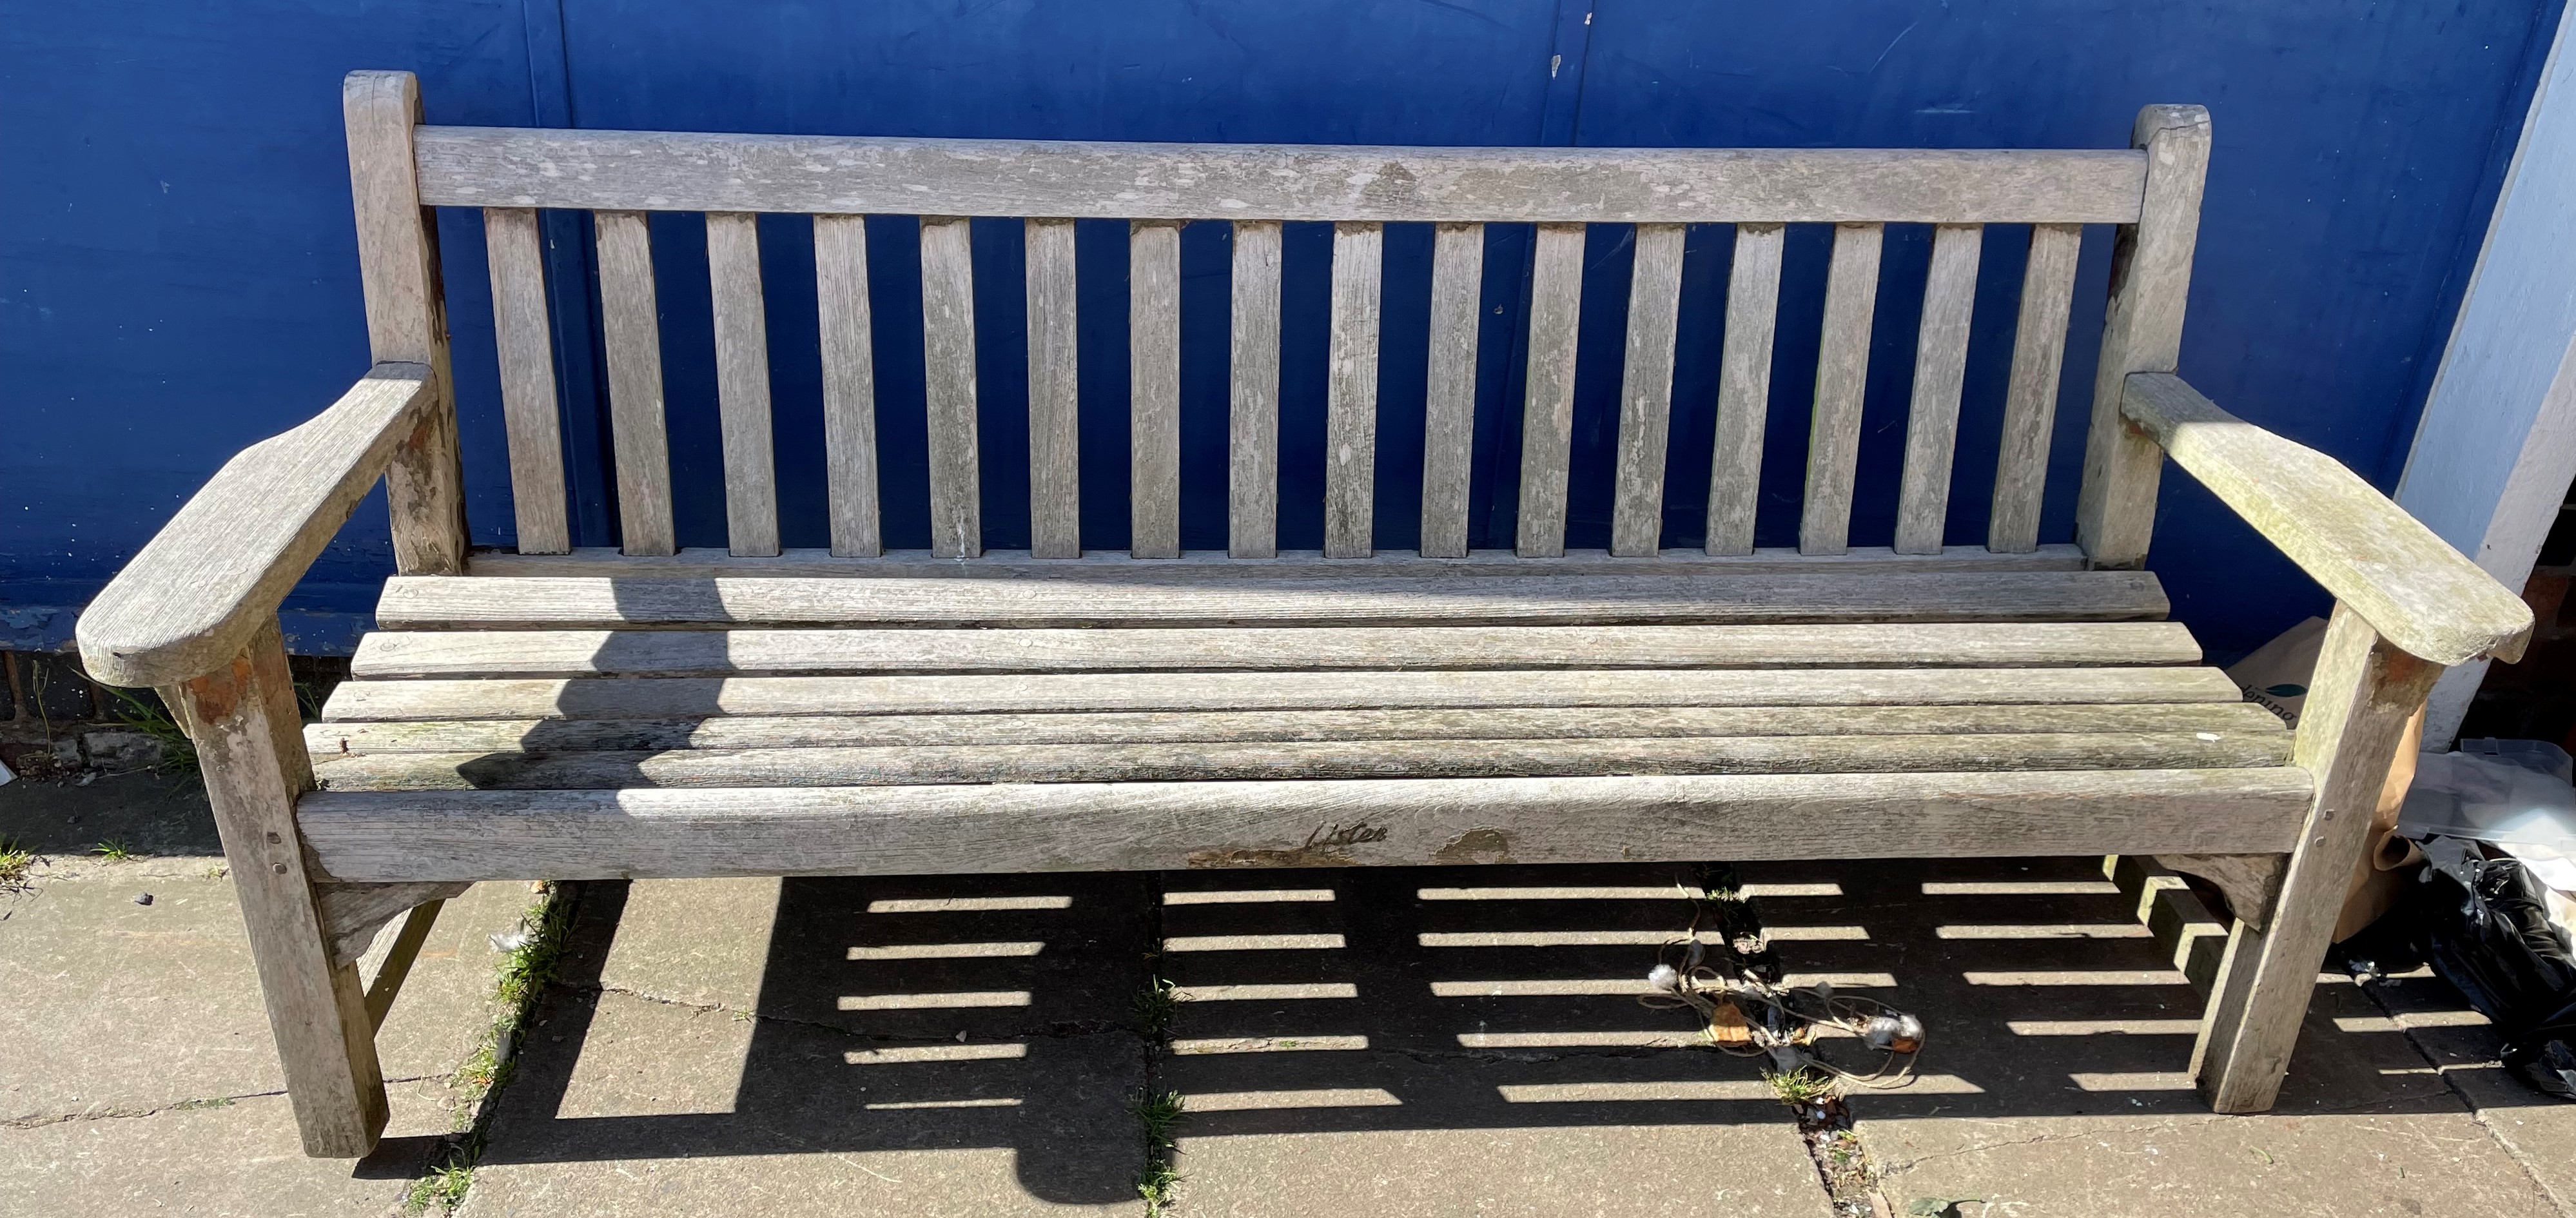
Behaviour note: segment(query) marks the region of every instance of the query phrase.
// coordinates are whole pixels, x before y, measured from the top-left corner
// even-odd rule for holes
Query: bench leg
[[[2339,605],[2333,613],[2297,729],[2292,759],[2315,777],[2316,792],[2270,916],[2260,931],[2239,920],[2231,932],[2195,1058],[2199,1090],[2215,1112],[2240,1113],[2269,1110],[2277,1096],[2356,861],[2408,720],[2422,704],[2441,668],[2386,644],[2361,618]]]
[[[295,798],[314,784],[279,629],[272,621],[227,668],[160,691],[197,746],[202,772],[237,892],[305,1151],[315,1158],[361,1157],[373,1148],[387,1120],[387,1103],[362,986],[355,966],[332,964],[294,816]]]

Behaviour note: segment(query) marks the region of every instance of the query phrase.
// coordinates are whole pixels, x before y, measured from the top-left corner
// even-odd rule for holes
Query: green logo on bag
[[[2266,687],[2263,692],[2269,695],[2277,697],[2292,697],[2304,695],[2307,691],[2305,686],[2292,683],[2283,683]]]

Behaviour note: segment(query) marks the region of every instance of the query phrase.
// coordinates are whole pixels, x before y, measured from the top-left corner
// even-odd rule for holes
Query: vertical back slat
[[[603,343],[609,369],[611,417],[623,552],[634,555],[667,556],[675,553],[655,287],[646,214],[627,211],[595,212],[602,314]]]
[[[1131,465],[1131,558],[1179,558],[1179,224],[1141,221],[1130,226]]]
[[[1537,227],[1530,311],[1526,388],[1522,420],[1522,454],[1516,551],[1522,557],[1554,557],[1563,555],[1572,418],[1572,408],[1586,228],[1580,224],[1542,224]]]
[[[871,323],[864,216],[813,216],[818,288],[818,313],[832,554],[841,557],[875,557],[883,553],[880,525]]]
[[[975,344],[970,222],[962,217],[922,217],[920,224],[932,553],[939,557],[973,557],[981,553]]]
[[[1747,223],[1736,227],[1727,302],[1704,551],[1712,555],[1737,555],[1753,553],[1760,476],[1769,401],[1771,369],[1785,225]]]
[[[1883,232],[1882,224],[1838,224],[1829,270],[1812,418],[1800,539],[1802,554],[1846,553]]]
[[[535,210],[494,208],[483,211],[519,553],[562,554],[570,552],[568,509],[541,242]]]
[[[1660,552],[1670,401],[1686,231],[1681,224],[1637,224],[1634,233],[1634,257],[1625,346],[1614,492],[1611,553],[1622,556],[1654,556]]]
[[[1038,558],[1079,557],[1079,408],[1075,226],[1073,220],[1031,218],[1025,223],[1031,521],[1031,553]]]
[[[1277,221],[1238,221],[1232,225],[1232,335],[1229,430],[1229,556],[1241,558],[1276,557],[1276,536],[1282,227]]]
[[[1988,550],[2001,553],[2036,552],[2049,454],[2081,236],[2080,225],[2032,225],[2029,255],[2022,290],[1991,510]]]
[[[730,553],[739,556],[777,556],[779,545],[765,315],[756,216],[748,213],[708,213],[706,221]]]
[[[1382,225],[1371,222],[1336,223],[1332,260],[1328,369],[1324,555],[1328,557],[1368,557],[1373,551],[1373,498],[1383,242]]]
[[[1473,438],[1484,235],[1482,224],[1440,224],[1435,231],[1430,308],[1423,488],[1419,553],[1426,557],[1462,558],[1468,554],[1468,513]]]
[[[1963,380],[1983,233],[1980,225],[1941,225],[1936,228],[1920,323],[1893,550],[1903,554],[1937,554],[1942,550]]]

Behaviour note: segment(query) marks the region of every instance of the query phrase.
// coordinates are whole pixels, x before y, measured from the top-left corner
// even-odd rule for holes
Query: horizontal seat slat
[[[1399,624],[2059,621],[2155,620],[2170,607],[2155,576],[2142,571],[1850,575],[1562,576],[1497,579],[1361,578],[1201,582],[1195,586],[1113,579],[988,581],[894,578],[870,580],[775,578],[539,578],[498,580],[445,577],[396,577],[388,581],[376,615],[383,629],[487,629],[754,626],[1197,626],[1354,623]]]
[[[2002,669],[1502,671],[935,675],[804,677],[350,680],[339,685],[325,707],[325,721],[423,721],[468,719],[648,719],[690,716],[799,716],[1086,711],[1184,711],[1258,709],[1731,706],[2042,705],[2137,703],[2238,703],[2243,695],[2220,671],[2201,667]]]
[[[2082,571],[2088,567],[2080,546],[2053,543],[2022,554],[1959,549],[1932,556],[1898,555],[1888,548],[1858,548],[1836,555],[1806,555],[1789,546],[1713,555],[1697,550],[1667,550],[1652,557],[1620,557],[1603,550],[1570,550],[1556,558],[1522,558],[1510,550],[1476,550],[1461,558],[1425,557],[1415,552],[1386,550],[1365,558],[1327,559],[1318,551],[1287,551],[1263,558],[1236,558],[1223,551],[1186,551],[1177,559],[1137,560],[1124,550],[1095,550],[1067,559],[1033,558],[1028,551],[993,550],[965,559],[936,557],[927,550],[890,551],[873,557],[838,556],[825,549],[791,548],[774,557],[734,557],[722,548],[690,547],[672,556],[627,555],[611,547],[577,547],[568,555],[537,555],[485,549],[472,555],[468,572],[475,576],[670,578],[771,577],[885,578],[1090,578],[1106,574],[1122,580],[1251,580],[1300,577],[1642,575]]]
[[[548,752],[1153,742],[1607,738],[2017,733],[2196,732],[2287,736],[2280,721],[2259,706],[2242,702],[2120,705],[1820,707],[1508,707],[1160,712],[930,714],[609,719],[520,719],[315,723],[304,729],[315,758],[386,752]]]
[[[1577,223],[1712,222],[2136,223],[2143,203],[2146,161],[2136,150],[1955,150],[1466,148],[1084,142],[760,135],[427,126],[414,134],[421,204],[432,206],[895,214],[1111,219]]]
[[[2223,768],[2282,765],[2288,756],[2288,734],[2275,732],[1822,736],[1187,742],[703,749],[660,751],[381,753],[317,759],[316,778],[325,790],[722,788],[940,784],[1500,777],[1635,774],[1711,774]]]
[[[841,874],[910,874],[1285,866],[2085,854],[2282,853],[2291,847],[2312,788],[2304,770],[2278,767],[2216,770],[1675,776],[587,791],[314,792],[301,799],[296,814],[309,851],[327,876],[347,882]]]
[[[1253,670],[1257,671],[1564,668],[2031,667],[2186,664],[2199,660],[2200,650],[2182,625],[2163,621],[2078,624],[1985,624],[1240,627],[1236,628],[943,630],[603,630],[375,632],[365,637],[352,660],[353,677],[701,676],[762,674]]]

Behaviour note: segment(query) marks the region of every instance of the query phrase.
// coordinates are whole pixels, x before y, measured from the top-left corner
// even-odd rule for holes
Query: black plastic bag
[[[2496,1027],[2504,1042],[2502,1061],[2508,1071],[2533,1088],[2562,1099],[2576,1100],[2576,955],[2566,935],[2550,922],[2542,888],[2517,859],[2483,859],[2470,844],[2437,838],[2427,842],[2428,863],[2423,886],[2426,956],[2436,973],[2461,991]]]
[[[2525,1084],[2555,1097],[2576,1102],[2576,956],[2566,934],[2550,923],[2541,887],[2517,859],[2483,857],[2474,842],[2436,837],[2423,842],[2429,860],[2419,880],[2384,917],[2335,948],[2330,958],[2362,981],[2410,972],[2427,963],[2495,1026],[2504,1043],[2500,1056],[2506,1069]]]

